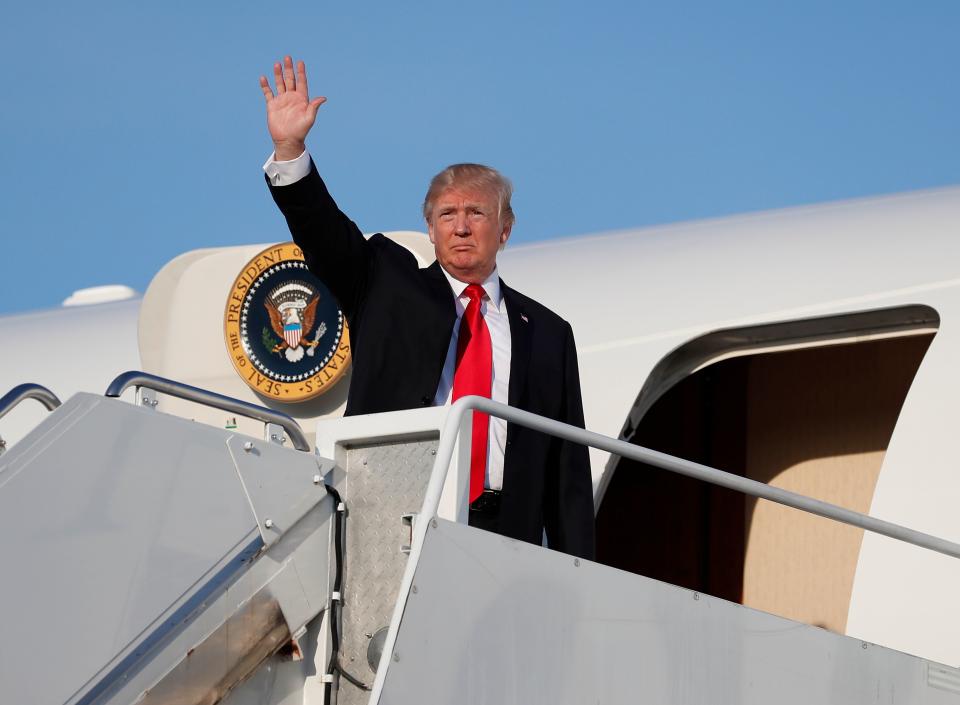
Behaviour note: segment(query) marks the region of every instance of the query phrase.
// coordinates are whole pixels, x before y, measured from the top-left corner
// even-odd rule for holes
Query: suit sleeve
[[[360,307],[371,264],[371,247],[358,228],[339,208],[329,193],[314,164],[311,159],[310,173],[301,180],[286,186],[274,186],[266,179],[272,196],[285,218],[294,241],[302,250],[309,269],[327,285],[336,297],[345,314],[352,320]]]
[[[551,548],[573,555],[593,560],[595,551],[594,506],[592,481],[587,446],[555,439],[551,454],[553,461],[548,481],[544,517],[548,543]],[[563,422],[583,428],[584,420],[577,358],[572,329],[566,323],[566,339],[564,349],[564,377],[562,381],[564,394]]]

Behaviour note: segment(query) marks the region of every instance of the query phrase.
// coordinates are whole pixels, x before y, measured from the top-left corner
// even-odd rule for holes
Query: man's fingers
[[[260,86],[263,92],[266,102],[269,103],[274,97],[273,92],[266,77],[261,75],[259,79]]]
[[[279,62],[274,64],[274,82],[276,87],[277,95],[283,94],[286,91],[282,72],[281,65]]]
[[[289,55],[284,58],[284,65],[283,78],[286,91],[292,91],[296,90],[296,81],[292,59]]]
[[[297,89],[306,96],[309,96],[308,85],[305,68],[305,64],[302,60],[297,62],[296,67],[296,77]]]

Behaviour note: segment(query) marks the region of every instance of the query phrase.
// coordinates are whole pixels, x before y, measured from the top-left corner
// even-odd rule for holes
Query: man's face
[[[437,259],[450,274],[461,281],[480,284],[495,268],[497,252],[510,236],[511,226],[503,226],[500,221],[497,198],[491,193],[453,186],[443,191],[434,203],[428,226],[429,237],[434,246]]]

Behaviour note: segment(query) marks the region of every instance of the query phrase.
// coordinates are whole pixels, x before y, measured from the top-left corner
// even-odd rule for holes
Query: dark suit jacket
[[[353,222],[338,209],[313,164],[309,175],[293,185],[269,188],[310,268],[335,294],[349,322],[354,367],[345,414],[354,415],[430,406],[436,393],[457,314],[449,283],[437,262],[421,270],[411,252],[378,233],[367,241]],[[551,548],[591,559],[594,551],[594,517],[591,476],[586,448],[510,424],[507,433],[499,528],[501,534],[540,545],[544,528]],[[582,427],[584,422],[574,339],[570,325],[543,306],[501,283],[502,295],[506,301],[512,341],[508,400],[510,405]]]

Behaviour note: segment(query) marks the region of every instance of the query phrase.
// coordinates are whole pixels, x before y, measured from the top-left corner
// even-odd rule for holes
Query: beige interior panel
[[[869,509],[884,454],[909,385],[929,342],[929,335],[756,356],[750,360],[747,371],[746,438],[746,475],[751,478],[866,513]],[[745,547],[743,567],[743,604],[843,633],[863,531],[765,501],[747,498],[745,505]]]

